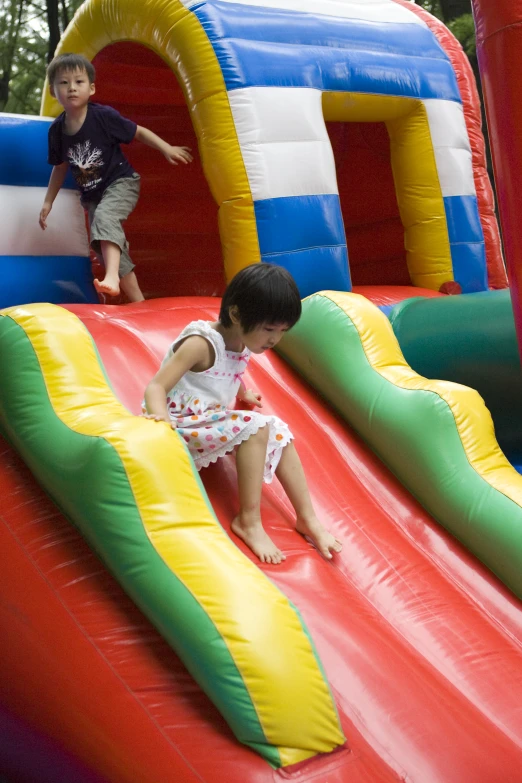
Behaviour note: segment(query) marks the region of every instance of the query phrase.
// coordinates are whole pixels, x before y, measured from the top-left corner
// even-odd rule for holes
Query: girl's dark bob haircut
[[[250,265],[237,273],[226,288],[222,301],[219,318],[222,325],[229,328],[232,324],[229,313],[232,307],[236,307],[242,329],[247,333],[262,325],[287,325],[290,329],[301,317],[301,300],[298,288],[291,274],[285,268],[262,262]]]
[[[49,85],[53,85],[55,81],[62,72],[73,72],[77,70],[85,71],[87,75],[90,84],[94,83],[95,79],[95,68],[88,59],[81,55],[73,53],[65,53],[57,56],[49,63],[47,70],[47,74]]]

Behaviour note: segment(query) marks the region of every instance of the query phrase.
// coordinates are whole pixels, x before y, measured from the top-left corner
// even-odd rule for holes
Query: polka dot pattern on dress
[[[277,468],[283,449],[293,438],[288,426],[276,416],[266,415],[256,411],[240,411],[229,408],[235,398],[250,357],[250,351],[235,352],[227,351],[222,336],[212,328],[210,322],[198,321],[187,326],[174,343],[165,360],[169,358],[178,341],[193,334],[201,335],[211,343],[216,357],[215,365],[202,373],[188,372],[167,395],[168,412],[173,424],[187,446],[198,470],[209,465],[229,453],[263,427],[268,426],[269,432],[264,480],[270,483]]]

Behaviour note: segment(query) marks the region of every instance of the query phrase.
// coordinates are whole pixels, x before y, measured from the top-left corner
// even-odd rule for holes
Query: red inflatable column
[[[519,348],[522,356],[522,231],[520,227],[520,201],[522,194],[522,80],[520,76],[522,64],[522,0],[472,0],[477,34],[477,50],[483,88],[498,198],[499,210]]]

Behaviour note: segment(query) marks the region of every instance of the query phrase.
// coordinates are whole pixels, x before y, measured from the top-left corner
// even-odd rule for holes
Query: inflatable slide
[[[0,429],[2,705],[12,737],[40,735],[23,757],[6,742],[1,761],[8,779],[59,781],[75,763],[79,779],[129,783],[298,780],[334,783],[386,781],[517,783],[522,762],[522,666],[521,563],[522,487],[514,452],[498,446],[490,413],[476,390],[454,383],[440,336],[443,325],[455,335],[485,300],[484,331],[499,300],[506,328],[496,335],[498,355],[513,338],[500,246],[486,171],[477,100],[466,59],[445,27],[417,7],[401,0],[215,0],[89,1],[81,7],[59,47],[87,55],[97,68],[96,98],[176,142],[199,150],[193,167],[163,168],[148,150],[130,145],[129,156],[144,179],[143,197],[127,228],[147,302],[135,304],[96,304],[84,220],[71,183],[66,183],[43,238],[36,221],[46,184],[45,141],[49,120],[60,108],[45,96],[41,118],[1,117],[0,201],[10,218],[0,248],[5,285],[0,296]],[[289,503],[276,483],[264,492],[262,518],[288,559],[280,566],[259,565],[229,529],[238,501],[232,455],[197,475],[182,440],[166,426],[139,417],[144,388],[176,333],[193,318],[215,319],[225,278],[254,262],[283,264],[293,273],[304,299],[302,318],[275,353],[253,361],[248,381],[263,394],[265,410],[277,412],[294,431],[317,511],[345,546],[335,562],[327,562],[294,531]],[[425,348],[438,376],[415,367]],[[484,357],[478,338],[472,351]]]

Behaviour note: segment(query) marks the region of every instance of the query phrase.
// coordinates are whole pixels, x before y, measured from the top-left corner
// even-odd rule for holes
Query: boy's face
[[[57,73],[54,83],[50,87],[51,93],[58,101],[66,111],[81,108],[87,104],[90,97],[95,91],[95,87],[94,83],[90,83],[88,76],[85,70],[77,69],[73,71],[62,71]]]

